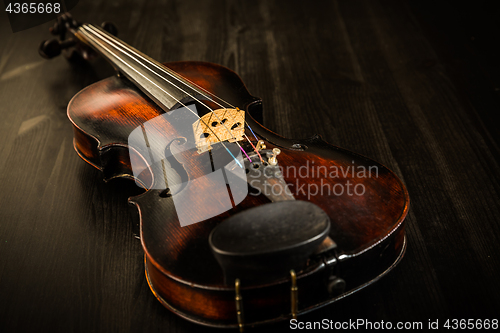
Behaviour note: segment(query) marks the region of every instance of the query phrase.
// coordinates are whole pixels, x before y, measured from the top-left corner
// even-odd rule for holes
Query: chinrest
[[[328,235],[330,228],[330,220],[327,214],[318,206],[310,202],[290,200],[270,203],[249,209],[234,215],[220,223],[210,234],[209,243],[213,253],[224,272],[226,284],[234,284],[234,280],[238,278],[246,285],[269,283],[277,279],[286,278],[291,270],[300,271],[306,266],[309,258]]]

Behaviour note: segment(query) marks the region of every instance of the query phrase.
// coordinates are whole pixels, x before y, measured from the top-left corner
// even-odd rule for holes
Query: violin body
[[[128,199],[140,212],[141,241],[145,252],[145,263],[148,282],[154,294],[163,305],[178,315],[196,323],[217,327],[243,327],[283,320],[331,303],[372,283],[392,269],[403,256],[406,246],[404,222],[409,206],[409,197],[405,187],[395,174],[375,161],[324,142],[319,136],[304,140],[295,140],[282,137],[260,125],[263,109],[261,100],[252,96],[236,73],[222,66],[200,62],[172,62],[164,65],[199,86],[245,111],[248,124],[269,149],[277,147],[281,150],[279,165],[299,168],[306,165],[309,170],[342,170],[329,177],[307,176],[285,172],[283,176],[287,184],[293,184],[295,199],[314,203],[327,214],[330,222],[329,237],[336,245],[309,258],[306,265],[298,271],[296,284],[298,304],[294,313],[291,297],[291,281],[289,276],[256,283],[246,283],[245,276],[241,276],[241,292],[237,294],[233,280],[228,282],[223,270],[211,251],[209,241],[210,234],[217,226],[230,217],[270,202],[265,195],[248,195],[231,209],[200,222],[181,227],[172,197],[153,187],[156,175],[147,165],[147,158],[129,147],[128,139],[133,130],[166,112],[126,78],[115,76],[93,84],[78,93],[69,103],[68,116],[74,127],[74,147],[78,154],[86,161],[103,172],[106,180],[118,177],[132,178],[146,190],[143,194]],[[177,161],[188,179],[195,178],[210,170],[210,165],[204,165],[196,152],[177,154]],[[350,195],[346,192],[311,195],[302,189],[334,188],[336,184],[345,185],[349,182],[354,185],[361,184],[364,190],[362,195]],[[177,128],[165,121],[162,125],[165,132],[175,136]],[[197,191],[187,187],[175,195],[195,196]],[[145,171],[138,176],[134,174],[132,166],[143,163]],[[360,174],[362,170],[374,172],[371,176]],[[192,206],[193,211],[206,208]],[[236,295],[243,301],[235,303]]]

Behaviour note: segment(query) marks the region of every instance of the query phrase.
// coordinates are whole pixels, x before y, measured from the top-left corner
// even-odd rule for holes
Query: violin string
[[[198,99],[193,95],[186,91],[181,88],[157,73],[153,71],[150,71],[155,74],[160,78],[164,80],[190,97],[199,103],[211,112],[217,118],[218,122],[222,125],[235,141],[235,142],[251,163],[252,161],[251,159],[246,152],[241,146],[231,131],[227,127],[217,114],[207,105]],[[127,48],[128,47],[119,42],[102,33],[102,32],[91,25],[86,25],[82,28],[88,28],[96,33],[102,37],[106,38],[110,42],[116,46],[119,45],[123,48]],[[121,51],[137,61],[139,60],[133,56],[122,49]],[[144,59],[140,54],[136,54],[140,57]],[[130,48],[128,49],[132,52],[135,52]]]
[[[181,81],[184,80],[190,84],[214,97],[223,103],[227,104],[230,107],[240,112],[241,110],[230,103],[199,85],[185,77],[173,71],[170,71],[162,65],[160,66],[153,61],[144,57],[140,54],[136,54],[141,58],[152,65],[165,73],[175,79],[181,83],[185,84],[187,86],[185,82]],[[129,50],[133,52],[134,50],[133,48],[128,46],[127,44],[123,43],[118,39],[114,40],[112,38],[108,38],[108,40],[112,40],[119,44],[125,48],[129,48]],[[258,139],[251,127],[245,119],[245,123],[257,141]],[[226,110],[228,109],[217,101],[212,101],[217,105]],[[103,34],[100,30],[96,29],[92,26],[91,27],[95,30],[101,32],[101,35],[108,37],[107,35]],[[234,121],[235,121],[234,117],[230,114]]]
[[[162,68],[153,62],[148,59],[144,57],[138,52],[134,52],[134,48],[128,47],[125,43],[121,43],[117,38],[116,40],[109,36],[103,33],[103,32],[91,25],[86,25],[85,27],[91,28],[93,31],[113,44],[118,45],[122,47],[121,51],[128,55],[133,59],[138,60],[137,58],[123,50],[123,49],[128,49],[128,50],[144,60],[145,60],[154,66],[165,72],[170,76],[176,79],[181,83],[183,83],[181,80],[172,75],[167,72]],[[204,103],[199,100],[193,95],[182,89],[168,80],[164,77],[155,72],[150,70],[153,73],[186,94],[209,110],[212,114],[210,120],[214,114],[218,121],[226,130],[233,138],[240,149],[245,155],[250,162],[252,162],[251,158],[248,155],[238,142],[232,133],[221,120],[217,114],[209,107]],[[217,104],[222,107],[225,111],[224,115],[227,113],[227,109],[219,103],[215,102]],[[234,122],[236,121],[230,112],[230,115]],[[184,83],[190,89],[194,90],[193,88]],[[250,127],[250,129],[253,134],[253,131]],[[259,153],[257,153],[262,160]]]
[[[184,85],[193,90],[195,90],[180,79],[181,78],[191,84],[214,97],[222,102],[227,104],[238,112],[242,111],[237,107],[236,107],[214,94],[209,91],[177,73],[173,71],[171,73],[161,66],[158,66],[155,62],[150,60],[146,57],[143,57],[140,53],[136,52],[137,56],[141,58],[152,65]],[[134,53],[134,49],[126,44],[125,43],[121,43],[119,39],[114,40],[111,36],[111,38],[99,30],[92,26],[88,26],[90,27],[101,35],[105,37],[110,41],[120,45],[121,47],[129,50]],[[224,125],[225,129],[229,131],[225,125],[220,121],[220,119],[214,111],[203,103],[197,100],[194,96],[183,90],[178,87],[168,80],[161,76],[157,72],[151,71],[153,73],[187,94],[187,95],[196,100],[201,104],[208,108],[213,114],[215,114],[220,123]],[[252,144],[250,139],[245,135],[246,140],[248,141],[254,150],[257,154],[262,163],[264,162],[260,154],[253,144]],[[244,118],[244,122],[251,132],[256,140],[259,141],[253,130]],[[223,117],[226,115],[228,109],[217,101],[211,100],[216,104],[225,110]],[[252,162],[250,158],[244,149],[238,144],[239,147],[250,161]],[[231,113],[229,114],[235,124],[237,122]],[[237,142],[234,136],[230,133],[235,140]]]
[[[261,162],[264,163],[264,160],[263,160],[261,155],[258,150],[252,143],[250,139],[244,133],[244,135],[254,150],[257,154]],[[259,141],[259,140],[248,123],[244,120],[245,123],[253,135],[256,140],[257,144]],[[236,108],[237,112],[240,112],[240,110],[237,106]]]
[[[263,161],[262,157],[259,152],[256,148],[252,143],[250,139],[245,135],[247,134],[244,134],[244,135],[254,150],[257,154],[261,162],[264,163],[264,159]]]
[[[200,121],[204,123],[207,127],[214,135],[217,139],[240,167],[243,168],[242,164],[241,164],[233,154],[220,139],[217,135],[204,121],[199,115],[188,107],[186,105],[171,94],[149,79],[138,71],[132,66],[126,62],[120,59],[120,61],[148,81],[159,89],[167,94],[175,100],[184,107],[186,108],[197,117]],[[96,40],[93,36],[89,35],[87,37],[91,39],[94,43],[99,44],[98,40]],[[110,53],[109,51],[105,50],[106,52]]]
[[[222,102],[226,104],[230,107],[237,110],[239,113],[241,110],[223,99],[192,81],[185,77],[173,71],[171,72],[164,67],[165,66],[160,66],[146,57],[144,57],[140,54],[136,53],[140,58],[157,68],[174,79],[192,89],[192,87],[190,87],[184,82],[182,80],[186,81],[192,85]],[[100,33],[101,36],[107,37],[108,40],[120,45],[122,47],[126,49],[128,48],[131,52],[134,52],[134,49],[126,44],[121,42],[119,39],[115,39],[111,38],[94,27],[89,25],[94,30]],[[246,120],[244,118],[244,123],[249,129],[254,137],[257,142],[259,140],[253,130]],[[225,110],[224,116],[227,112],[227,108],[218,102],[214,100],[212,101]],[[251,144],[250,140],[247,136],[246,138],[259,156],[262,162],[262,159],[258,151],[253,144]],[[163,77],[152,71],[154,73],[158,76],[164,79],[168,82],[172,84],[171,82],[167,80]],[[236,120],[230,112],[229,114],[230,116],[236,124]],[[240,147],[248,158],[249,158],[245,151]],[[188,95],[194,99],[194,96]],[[212,112],[214,111],[210,109]]]

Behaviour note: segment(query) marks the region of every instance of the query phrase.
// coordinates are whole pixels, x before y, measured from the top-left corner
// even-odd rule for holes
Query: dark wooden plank
[[[500,311],[499,266],[499,151],[491,115],[498,112],[495,100],[483,91],[495,82],[496,69],[474,71],[474,78],[461,66],[451,65],[446,50],[456,44],[437,43],[432,34],[450,43],[457,39],[453,18],[443,28],[440,17],[422,14],[431,4],[402,1],[255,2],[129,1],[114,2],[81,1],[72,13],[80,20],[96,23],[106,20],[116,22],[122,39],[159,61],[198,60],[220,63],[238,72],[252,93],[264,99],[266,127],[286,136],[298,138],[320,133],[327,141],[378,160],[396,172],[407,185],[413,203],[407,220],[408,252],[399,266],[376,284],[333,305],[299,318],[305,321],[328,319],[341,322],[359,318],[375,321],[421,321],[450,318],[494,318]],[[138,238],[138,219],[133,207],[127,206],[126,197],[137,190],[125,181],[102,182],[101,173],[82,162],[72,149],[72,128],[66,119],[65,108],[72,96],[86,85],[113,74],[102,60],[86,65],[71,65],[61,58],[46,62],[36,52],[40,41],[49,37],[48,24],[13,34],[3,11],[0,20],[0,205],[0,331],[151,332],[216,331],[191,324],[167,311],[154,299],[144,278],[142,249]],[[485,66],[488,49],[462,57],[458,51],[453,57]],[[271,332],[288,329],[287,322],[260,330]],[[463,7],[452,7],[449,16],[468,15]],[[483,18],[493,20],[493,14]]]

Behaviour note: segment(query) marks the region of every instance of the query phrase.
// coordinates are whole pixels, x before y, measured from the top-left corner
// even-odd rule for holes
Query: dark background
[[[366,155],[390,167],[405,183],[411,196],[411,208],[406,221],[408,248],[404,260],[381,281],[337,303],[298,318],[305,321],[322,320],[421,321],[426,327],[428,320],[500,318],[499,173],[500,53],[499,5],[496,1],[443,2],[425,1],[334,1],[309,3],[305,1],[81,1],[71,12],[80,21],[98,23],[107,20],[116,22],[123,40],[159,61],[198,60],[218,63],[237,71],[252,94],[264,99],[264,125],[289,138],[305,138],[317,133],[332,144]],[[47,24],[13,34],[4,11],[0,20],[0,332],[50,331],[60,332],[214,332],[181,319],[164,309],[151,293],[144,277],[142,248],[138,238],[138,215],[126,200],[136,189],[126,181],[103,182],[101,174],[78,158],[72,147],[72,128],[66,117],[66,106],[74,94],[91,83],[114,74],[102,60],[86,65],[69,64],[62,56],[50,61],[41,59],[36,51],[40,42],[50,37]],[[287,322],[255,331],[288,331]]]

